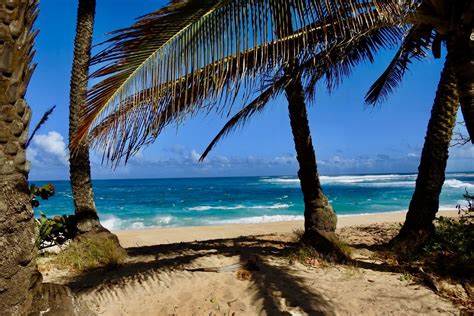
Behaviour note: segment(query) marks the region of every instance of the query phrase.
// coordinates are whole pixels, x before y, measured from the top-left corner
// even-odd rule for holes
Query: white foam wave
[[[415,174],[402,175],[392,174],[387,175],[365,175],[343,176],[320,176],[321,184],[333,184],[356,185],[363,185],[380,187],[387,186],[412,186],[415,184],[416,176]],[[290,184],[299,184],[299,179],[295,178],[279,177],[281,178],[275,178],[261,179],[260,181],[265,183],[289,185]]]
[[[232,219],[220,220],[216,220],[208,221],[208,223],[212,225],[227,224],[254,224],[261,223],[280,222],[289,221],[304,220],[304,216],[300,215],[264,215],[262,216],[248,217]]]
[[[275,203],[277,204],[267,205],[259,205],[247,206],[239,204],[240,205],[230,206],[216,206],[204,205],[186,208],[186,210],[193,211],[197,211],[218,210],[228,210],[249,209],[285,209],[290,207],[292,205],[288,204],[280,203]]]
[[[449,179],[445,181],[444,185],[449,187],[456,188],[474,188],[474,184],[466,182],[461,181],[456,179]]]
[[[155,216],[154,222],[162,226],[169,225],[173,219],[173,216],[157,216],[156,218]]]
[[[122,220],[119,218],[113,215],[106,215],[101,221],[102,226],[103,226],[109,230],[117,230],[122,229]]]

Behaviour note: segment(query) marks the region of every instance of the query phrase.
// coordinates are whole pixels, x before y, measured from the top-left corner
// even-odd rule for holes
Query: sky
[[[377,56],[376,63],[359,65],[337,90],[329,94],[322,82],[318,89],[315,102],[308,104],[309,120],[320,174],[408,173],[416,172],[438,80],[444,59],[436,60],[432,58],[412,64],[401,86],[383,104],[373,107],[364,105],[363,98],[370,85],[384,71],[395,51],[383,51]],[[172,125],[160,135],[154,143],[141,151],[125,165],[121,165],[114,169],[101,163],[101,152],[90,152],[93,179],[136,178],[296,175],[297,165],[285,97],[278,97],[247,124],[223,140],[203,163],[198,162],[199,155],[225,123],[227,118],[211,114],[194,117],[178,127]],[[69,86],[76,18],[77,1],[48,0],[40,2],[40,13],[36,25],[40,32],[36,40],[36,52],[35,61],[38,65],[28,89],[27,100],[33,111],[32,125],[36,123],[44,112],[52,105],[57,105],[56,110],[34,139],[28,150],[28,157],[32,165],[30,180],[59,180],[68,179],[68,116]],[[98,43],[107,38],[107,32],[131,25],[135,18],[160,8],[167,1],[147,0],[97,0],[94,43]],[[474,171],[474,146],[469,145],[451,148],[447,171]],[[245,105],[237,102],[235,108]]]

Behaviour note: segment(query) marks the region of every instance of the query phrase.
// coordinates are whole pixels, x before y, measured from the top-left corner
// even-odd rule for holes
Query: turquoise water
[[[209,178],[175,179],[105,180],[93,181],[96,203],[102,223],[110,229],[136,229],[154,227],[167,227],[213,225],[228,223],[258,223],[302,219],[303,209],[302,197],[297,177],[273,177]],[[321,181],[325,192],[339,216],[406,210],[415,186],[416,174],[391,174],[383,175],[322,176]],[[453,208],[464,201],[462,196],[466,189],[474,193],[474,173],[448,173],[441,197],[441,208]],[[69,181],[52,181],[57,193],[49,201],[42,201],[38,209],[49,215],[73,214],[73,203]],[[39,185],[47,182],[33,182]]]

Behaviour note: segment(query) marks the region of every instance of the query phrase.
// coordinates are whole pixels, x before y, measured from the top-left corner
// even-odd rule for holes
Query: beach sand
[[[269,234],[284,234],[293,232],[295,230],[304,228],[303,221],[289,221],[285,222],[262,223],[256,224],[233,224],[214,226],[182,227],[176,228],[163,228],[132,230],[118,231],[113,231],[119,238],[121,244],[125,247],[147,246],[151,245],[208,240],[212,239],[231,238],[242,236]],[[400,211],[398,212],[392,212],[360,215],[348,216],[339,216],[337,227],[339,229],[349,226],[366,225],[391,222],[403,222],[406,216],[406,212]],[[456,216],[458,211],[452,210],[447,210],[438,212],[438,216]]]
[[[295,244],[294,230],[303,228],[303,222],[285,222],[261,224],[246,224],[217,226],[116,231],[122,245],[127,248],[129,257],[122,267],[108,271],[94,271],[81,274],[63,273],[52,270],[43,272],[46,281],[58,282],[68,285],[76,295],[79,303],[98,315],[390,315],[459,315],[459,309],[451,302],[439,296],[428,287],[398,270],[376,256],[376,245],[390,240],[400,227],[398,223],[404,221],[405,213],[400,212],[338,218],[338,236],[352,247],[357,266],[333,264],[324,265],[322,261],[314,260],[306,266],[292,259],[291,252]],[[220,267],[246,261],[250,258],[258,258],[257,270],[244,270],[228,272],[193,272],[188,269],[199,268]],[[445,216],[454,216],[457,212],[440,212]]]

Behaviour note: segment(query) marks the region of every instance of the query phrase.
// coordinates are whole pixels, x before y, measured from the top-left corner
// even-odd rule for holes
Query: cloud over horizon
[[[198,162],[201,155],[197,150],[179,144],[162,149],[158,154],[153,154],[145,149],[140,151],[130,159],[127,165],[119,165],[115,170],[103,163],[99,153],[91,152],[91,166],[93,178],[97,179],[130,178],[216,177],[225,176],[258,176],[281,175],[296,175],[298,166],[295,154],[291,153],[285,153],[271,157],[256,157],[252,155],[229,156],[217,154],[211,154],[202,162]],[[381,173],[416,172],[420,155],[415,148],[408,148],[407,153],[395,154],[360,155],[353,157],[347,157],[341,149],[335,155],[318,159],[318,167],[321,174]],[[43,179],[69,179],[69,170],[68,163],[69,155],[64,137],[56,131],[49,131],[48,133],[36,135],[27,151],[27,155],[32,164],[30,178],[34,180]],[[461,147],[451,147],[448,169],[452,171],[470,170],[474,156],[474,146],[468,145]]]

